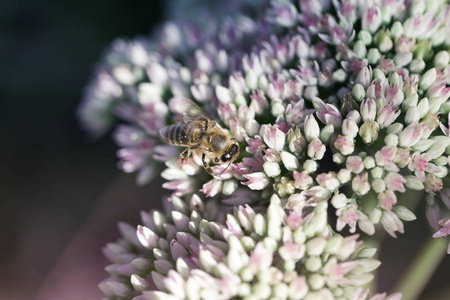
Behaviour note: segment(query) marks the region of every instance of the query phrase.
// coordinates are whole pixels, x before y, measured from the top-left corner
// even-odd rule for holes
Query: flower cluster
[[[225,225],[208,221],[204,217],[208,212],[199,196],[194,194],[187,205],[185,201],[175,196],[170,199],[171,213],[166,216],[157,211],[142,213],[142,225],[138,226],[137,233],[131,226],[124,224],[120,226],[124,239],[106,246],[104,253],[114,264],[108,266],[107,271],[112,276],[100,284],[101,290],[109,297],[115,298],[152,299],[230,299],[238,298],[276,299],[366,299],[369,292],[363,285],[372,280],[373,276],[370,272],[377,268],[381,262],[371,258],[377,249],[359,247],[358,235],[344,237],[331,231],[327,223],[327,204],[323,202],[315,207],[313,211],[303,217],[302,211],[285,211],[278,196],[272,195],[266,213],[258,213],[249,206],[239,206],[227,218]],[[401,294],[394,294],[386,298],[386,294],[377,294],[370,299],[399,299]],[[157,290],[150,291],[151,284],[146,278],[151,279]]]
[[[205,26],[199,21],[164,24],[156,38],[115,42],[107,52],[86,94],[79,111],[82,122],[92,135],[99,136],[117,123],[113,136],[119,147],[120,168],[127,172],[138,172],[137,180],[140,185],[149,182],[163,161],[166,165],[160,176],[167,180],[162,187],[172,191],[166,213],[142,213],[143,225],[137,231],[125,225],[121,226],[124,239],[106,247],[105,253],[113,263],[108,270],[112,277],[100,285],[109,297],[145,299],[225,299],[234,298],[325,299],[368,299],[368,290],[360,286],[371,280],[371,273],[378,265],[369,249],[359,250],[356,229],[373,236],[379,223],[392,237],[404,231],[403,222],[416,219],[408,202],[398,205],[402,194],[412,190],[422,191],[427,205],[427,216],[438,237],[450,235],[450,189],[447,184],[450,161],[450,5],[443,1],[397,0],[343,1],[283,0],[237,9],[231,16],[219,16]],[[232,165],[213,165],[213,178],[203,169],[200,148],[183,164],[179,158],[179,149],[163,143],[158,132],[164,125],[182,122],[179,100],[182,96],[193,99],[240,143],[241,154]],[[344,238],[339,234],[345,227],[352,235]],[[373,299],[384,299],[386,295],[379,294]],[[151,280],[158,291],[151,291]]]

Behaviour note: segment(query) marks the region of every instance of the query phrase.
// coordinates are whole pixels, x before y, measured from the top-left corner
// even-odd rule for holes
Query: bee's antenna
[[[232,161],[230,161],[226,168],[219,174],[219,176],[223,174],[226,169],[228,169],[229,165],[230,167],[231,162]]]

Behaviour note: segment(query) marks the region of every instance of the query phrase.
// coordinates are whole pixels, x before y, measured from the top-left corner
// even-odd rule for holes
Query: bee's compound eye
[[[222,155],[221,160],[224,162],[226,162],[230,160],[231,156],[228,152],[227,154]]]

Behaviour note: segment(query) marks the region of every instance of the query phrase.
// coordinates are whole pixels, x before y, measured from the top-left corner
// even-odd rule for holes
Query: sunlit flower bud
[[[418,111],[419,113],[419,117],[422,118],[428,113],[429,109],[429,103],[428,98],[424,98],[422,99],[421,99],[417,106]]]
[[[275,162],[266,161],[263,165],[264,171],[269,177],[274,177],[278,176],[281,172],[281,170],[279,164]]]
[[[378,224],[380,222],[382,214],[382,211],[378,208],[374,208],[370,211],[369,216],[369,220],[374,224]]]
[[[418,102],[418,95],[419,94],[415,93],[409,96],[403,101],[401,106],[402,110],[406,111],[407,110],[411,107],[413,107],[417,106]]]
[[[391,27],[390,31],[392,36],[395,38],[398,38],[404,34],[404,30],[402,25],[401,22],[397,21],[391,26]]]
[[[225,195],[229,195],[233,194],[236,190],[238,186],[238,183],[235,181],[237,180],[227,180],[223,183],[222,192]]]
[[[398,205],[392,208],[392,209],[399,218],[405,221],[411,221],[416,220],[416,217],[414,213],[404,206],[400,206]]]
[[[316,97],[311,100],[316,111],[316,115],[321,122],[325,124],[331,124],[335,127],[340,127],[342,123],[342,116],[339,110],[336,106],[329,104],[325,104],[320,98]]]
[[[217,97],[221,104],[225,104],[233,102],[232,101],[232,95],[231,91],[227,88],[223,86],[218,85],[215,89],[215,93]]]
[[[419,110],[418,107],[413,107],[412,105],[407,111],[405,117],[405,121],[407,125],[411,125],[410,124],[419,122],[420,118]]]
[[[355,80],[355,83],[359,83],[366,89],[368,88],[372,80],[372,72],[371,68],[367,67],[365,67],[361,69],[361,70],[358,74]]]
[[[371,99],[367,99],[363,101],[362,101],[360,110],[361,112],[361,116],[363,121],[371,120],[372,122],[375,118],[376,114],[376,108],[375,101]]]
[[[381,222],[386,231],[393,237],[397,237],[396,236],[395,232],[397,231],[401,233],[405,232],[404,231],[403,223],[401,221],[394,212],[390,211],[384,211],[381,218]]]
[[[412,60],[409,66],[410,71],[416,73],[420,73],[424,70],[426,65],[423,59],[417,58]]]
[[[307,153],[309,157],[313,159],[318,160],[322,159],[325,153],[326,149],[325,145],[318,139],[313,139],[309,144]]]
[[[343,82],[347,79],[348,75],[348,73],[343,70],[341,68],[333,72],[332,77],[333,80],[337,82]]]
[[[434,65],[437,67],[445,67],[449,64],[450,58],[449,52],[444,50],[442,50],[435,55],[434,60]]]
[[[400,133],[399,138],[399,145],[402,147],[410,147],[415,145],[420,139],[422,135],[422,128],[416,124],[411,124],[408,126]]]
[[[286,168],[287,169],[291,171],[299,168],[299,162],[297,158],[292,154],[286,151],[282,151],[280,154],[282,162]]]
[[[426,179],[424,183],[425,187],[425,190],[427,193],[434,194],[442,189],[443,185],[442,179],[433,174],[428,173],[426,176]]]
[[[284,133],[277,127],[279,126],[271,126],[263,125],[261,128],[264,142],[271,148],[279,151],[283,149],[285,144],[286,137]]]
[[[350,181],[352,177],[352,175],[350,171],[346,169],[340,169],[337,175],[337,177],[342,184],[346,183]]]
[[[314,160],[308,159],[310,160],[306,160],[303,165],[303,170],[310,174],[316,171],[318,167],[317,162],[314,161]]]
[[[354,100],[358,101],[362,101],[366,95],[365,92],[365,88],[359,83],[357,83],[353,86],[352,91],[352,95]]]
[[[282,103],[281,101],[273,100],[271,106],[271,112],[273,116],[277,117],[282,115],[285,111],[285,107]]]
[[[331,200],[331,204],[337,209],[345,207],[349,202],[349,201],[345,195],[341,193],[334,195]]]
[[[429,70],[420,78],[419,85],[419,86],[422,90],[426,90],[435,82],[437,75],[437,73],[436,68],[433,68]]]
[[[377,64],[379,61],[381,57],[381,54],[377,48],[370,48],[367,55],[368,62],[371,64]],[[374,77],[375,79],[375,76]]]
[[[374,80],[378,80],[379,83],[380,81],[380,86],[381,88],[381,83],[384,83],[386,80],[387,79],[385,73],[384,75],[384,71],[379,68],[375,68],[373,71],[373,78]],[[368,92],[367,93],[368,95]]]
[[[243,177],[249,180],[241,184],[247,185],[250,189],[255,190],[261,190],[268,186],[270,182],[265,173],[261,172],[255,172],[257,173],[248,174],[243,176]]]
[[[362,24],[362,29],[365,30],[369,31],[371,33],[375,33],[381,24],[382,20],[381,10],[378,6],[374,6],[369,8],[368,8],[364,14],[363,14],[361,22]]]
[[[367,172],[366,172],[361,175],[357,175],[353,178],[352,183],[352,189],[356,194],[360,195],[364,195],[368,193],[370,189],[370,185],[368,180],[368,176]]]
[[[386,186],[385,182],[381,179],[379,178],[375,178],[371,183],[372,188],[374,192],[379,193],[380,193],[386,190]]]
[[[271,2],[271,6],[268,13],[270,21],[271,21],[281,26],[286,27],[290,27],[296,24],[297,18],[297,12],[296,8],[292,3],[282,2]]]
[[[368,120],[363,123],[364,124],[360,127],[359,134],[365,143],[371,143],[376,140],[377,140],[378,136],[379,129],[379,125],[376,121]]]
[[[358,174],[362,172],[364,168],[363,161],[362,163],[362,158],[359,156],[350,156],[347,158],[346,165],[346,169],[347,169],[356,174]]]
[[[357,40],[354,46],[353,45],[353,50],[359,59],[365,58],[367,53],[367,49],[365,45],[361,40]]]
[[[344,119],[343,121],[342,128],[342,132],[343,134],[352,138],[356,137],[356,134],[357,136],[359,130],[358,126],[356,122],[352,120]]]
[[[379,205],[383,208],[388,211],[390,211],[392,208],[397,202],[397,198],[394,192],[390,190],[387,191],[383,192],[382,192],[378,194],[378,197]]]
[[[391,38],[390,37],[390,33],[382,30],[383,31],[378,31],[374,38],[374,40],[380,51],[380,52],[384,53],[391,50],[393,47],[393,42]]]
[[[370,45],[372,42],[372,35],[368,31],[362,30],[358,33],[358,39],[364,43],[364,45]]]
[[[412,60],[413,56],[411,52],[402,53],[397,53],[394,58],[394,61],[397,67],[402,67],[408,65]]]
[[[319,138],[320,132],[319,124],[318,124],[313,115],[308,115],[305,119],[305,136],[307,141],[309,142],[315,138]]]
[[[333,162],[336,162],[334,163],[341,165],[339,164],[343,164],[346,160],[346,157],[340,153],[338,152],[333,154]]]
[[[338,151],[339,150],[343,155],[348,155],[354,152],[354,139],[347,136],[338,135],[338,137],[335,142],[334,145]]]
[[[405,191],[404,183],[406,183],[406,179],[401,175],[397,173],[393,172],[389,172],[384,178],[386,185],[388,189],[394,191],[398,191],[404,193]]]

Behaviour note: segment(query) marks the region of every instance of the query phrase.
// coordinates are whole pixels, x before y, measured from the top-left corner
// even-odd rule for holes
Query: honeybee
[[[172,145],[188,147],[179,155],[183,164],[191,154],[193,150],[198,149],[202,150],[202,162],[205,169],[209,174],[214,174],[205,157],[207,157],[213,160],[215,164],[224,163],[228,163],[227,167],[236,159],[239,154],[240,148],[235,138],[228,133],[217,126],[216,122],[210,119],[203,110],[192,101],[185,98],[180,101],[179,109],[183,114],[183,123],[180,124],[170,125],[159,130],[160,134],[166,142]]]

